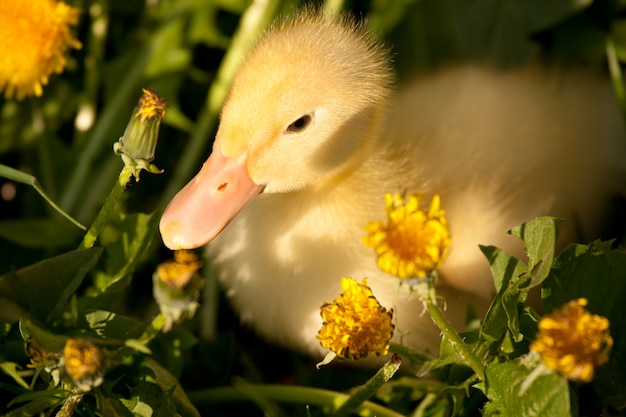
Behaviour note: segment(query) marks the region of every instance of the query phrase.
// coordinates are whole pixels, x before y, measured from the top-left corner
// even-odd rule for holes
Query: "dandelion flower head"
[[[386,194],[387,223],[376,221],[368,223],[366,227],[367,236],[363,239],[366,245],[375,249],[378,256],[378,267],[382,270],[400,278],[424,278],[432,271],[438,269],[443,263],[447,255],[447,249],[450,243],[450,234],[444,210],[440,209],[440,199],[438,195],[434,195],[428,213],[420,210],[421,195],[415,194],[409,195],[407,201],[399,194]]]
[[[570,380],[581,382],[588,382],[593,379],[596,368],[608,361],[613,340],[609,333],[609,321],[604,317],[591,314],[584,308],[588,303],[584,297],[570,302],[557,311],[543,317],[538,324],[539,331],[535,339],[530,346],[530,351],[538,352],[547,368],[557,371]]]
[[[158,265],[157,270],[157,274],[161,281],[172,288],[180,289],[188,284],[194,275],[202,266],[202,261],[198,259],[194,252],[185,250],[179,250],[174,252],[174,260],[164,262]]]
[[[151,90],[142,88],[143,94],[139,101],[138,107],[134,116],[144,121],[147,119],[152,119],[156,117],[162,119],[165,115],[166,109],[168,105],[167,101],[159,96],[158,94]]]
[[[340,280],[343,294],[330,303],[324,304],[321,308],[321,314],[324,324],[316,336],[323,347],[335,352],[339,358],[348,359],[357,359],[374,355],[384,355],[388,353],[390,340],[393,334],[392,311],[388,311],[380,305],[367,285],[367,278],[360,283],[353,279],[344,277]]]
[[[93,387],[99,386],[103,380],[102,374],[103,372],[103,355],[99,348],[88,339],[67,339],[63,352],[65,371],[78,387],[84,391],[88,391]]]
[[[77,24],[80,11],[62,2],[55,0],[5,0],[0,2],[0,72],[0,92],[4,90],[5,97],[9,99],[15,97],[19,100],[32,95],[39,96],[43,95],[43,86],[47,84],[49,76],[53,73],[61,73],[67,64],[66,53],[69,48],[80,49],[81,43],[72,36],[70,26]]]

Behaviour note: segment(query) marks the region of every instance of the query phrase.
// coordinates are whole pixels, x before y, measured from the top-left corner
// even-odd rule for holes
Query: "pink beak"
[[[246,165],[246,154],[236,157],[226,157],[222,155],[220,147],[216,144],[212,153],[206,161],[200,171],[172,200],[166,208],[160,222],[160,230],[163,241],[167,247],[173,250],[180,249],[193,249],[204,245],[216,237],[241,210],[258,194],[263,191],[264,186],[255,184],[249,176]]]

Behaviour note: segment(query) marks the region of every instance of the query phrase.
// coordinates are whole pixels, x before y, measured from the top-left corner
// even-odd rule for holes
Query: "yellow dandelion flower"
[[[592,381],[597,367],[607,362],[613,341],[609,333],[609,321],[604,317],[591,314],[584,308],[588,303],[584,297],[570,302],[560,309],[542,318],[538,325],[539,331],[535,339],[530,346],[530,350],[539,353],[546,367],[556,371],[572,381],[587,382]]]
[[[43,86],[47,85],[49,77],[52,73],[61,73],[67,64],[66,55],[69,48],[80,49],[81,43],[72,36],[70,26],[77,24],[80,10],[55,0],[6,0],[0,2],[0,72],[0,93],[3,89],[6,99],[15,97],[19,100],[32,95],[39,96],[43,95]]]
[[[99,348],[89,340],[85,339],[68,339],[63,350],[63,354],[65,371],[75,384],[79,388],[84,391],[88,391],[93,387],[99,386],[103,380],[102,374],[103,362],[103,357]]]
[[[332,350],[339,358],[357,359],[372,355],[383,355],[387,354],[394,327],[392,323],[392,311],[388,311],[380,305],[367,285],[367,281],[365,277],[360,284],[354,279],[345,277],[340,280],[343,294],[331,303],[324,304],[321,308],[321,314],[324,324],[316,336],[323,347]]]
[[[180,289],[187,285],[196,272],[201,268],[202,262],[197,257],[194,252],[185,250],[179,250],[174,252],[174,260],[161,263],[157,267],[157,274],[160,280],[169,287],[175,289]]]
[[[417,194],[410,195],[407,202],[400,194],[386,194],[387,224],[377,221],[368,223],[365,230],[368,234],[363,240],[366,245],[375,249],[378,256],[378,267],[382,270],[400,278],[424,278],[432,271],[439,268],[447,256],[447,249],[450,243],[450,234],[445,215],[445,211],[440,208],[440,199],[437,194],[433,198],[428,213],[420,210],[421,195]]]

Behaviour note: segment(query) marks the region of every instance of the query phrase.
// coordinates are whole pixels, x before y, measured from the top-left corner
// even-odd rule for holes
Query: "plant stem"
[[[608,37],[605,44],[608,65],[613,85],[614,93],[618,101],[624,119],[626,120],[626,95],[622,73],[614,43],[611,37]]]
[[[65,400],[62,407],[56,415],[56,417],[71,417],[74,413],[75,409],[82,400],[83,396],[83,392],[78,389],[74,389],[70,394]]]
[[[85,42],[85,53],[84,64],[85,72],[83,90],[79,97],[79,102],[77,114],[75,121],[76,142],[82,145],[86,138],[87,134],[94,125],[97,110],[98,88],[101,82],[101,71],[104,67],[103,63],[109,24],[108,0],[91,0],[88,10],[91,24],[90,24],[87,38]]]
[[[412,365],[417,365],[421,366],[426,362],[435,358],[431,357],[423,353],[419,352],[412,348],[398,343],[391,342],[389,352],[397,354],[404,358],[408,359]]]
[[[390,360],[386,362],[380,370],[369,380],[348,398],[332,415],[334,417],[348,417],[362,404],[374,394],[385,383],[394,375],[401,365],[401,359],[399,355],[393,354]]]
[[[336,408],[337,404],[348,399],[348,395],[328,390],[316,388],[297,386],[245,384],[249,389],[253,389],[256,393],[269,400],[285,403],[319,406],[323,407]],[[188,394],[190,401],[198,406],[232,402],[245,402],[250,400],[249,394],[236,387],[219,387],[195,391]],[[380,405],[365,400],[354,412],[363,416],[394,417],[404,417],[400,414]]]
[[[98,236],[108,222],[109,218],[132,176],[133,171],[130,167],[125,166],[120,173],[119,177],[101,209],[91,226],[84,237],[79,247],[80,249],[93,247]]]
[[[437,304],[436,301],[434,288],[431,283],[428,283],[428,289],[425,294],[422,294],[422,299],[433,320],[458,354],[463,358],[476,374],[481,381],[485,379],[484,367],[480,360],[476,357],[470,348],[461,338],[450,322],[446,318]]]

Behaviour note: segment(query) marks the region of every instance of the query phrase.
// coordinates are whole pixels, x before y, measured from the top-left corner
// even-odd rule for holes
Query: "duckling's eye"
[[[285,133],[289,134],[292,133],[299,133],[307,129],[310,124],[312,120],[312,116],[309,114],[305,114],[296,120],[292,123],[286,128]]]

